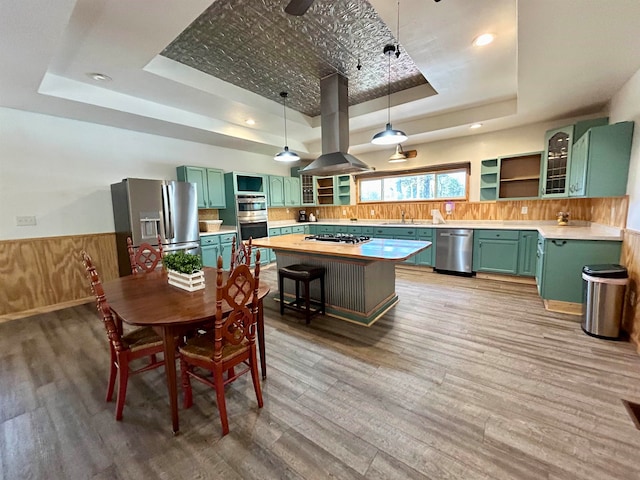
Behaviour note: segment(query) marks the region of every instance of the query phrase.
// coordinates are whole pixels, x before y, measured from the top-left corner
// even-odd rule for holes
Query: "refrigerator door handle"
[[[175,237],[174,225],[172,215],[172,204],[171,200],[173,192],[171,190],[171,185],[164,184],[162,187],[163,204],[163,208],[164,228],[165,239],[171,239]]]

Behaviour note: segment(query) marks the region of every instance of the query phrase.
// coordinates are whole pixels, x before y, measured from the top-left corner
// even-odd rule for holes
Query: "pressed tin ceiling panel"
[[[287,106],[310,116],[320,115],[320,79],[337,71],[349,79],[349,106],[386,96],[388,92],[389,58],[382,53],[385,45],[397,43],[395,37],[366,0],[316,0],[306,14],[300,17],[287,15],[283,10],[290,0],[218,0],[207,9],[162,52],[163,56],[280,103],[279,92],[288,91]],[[402,51],[400,57],[390,56],[391,93],[428,83],[406,52]]]

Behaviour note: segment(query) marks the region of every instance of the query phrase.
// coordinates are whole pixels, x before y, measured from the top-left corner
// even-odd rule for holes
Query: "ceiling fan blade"
[[[304,15],[309,8],[312,4],[314,0],[291,0],[287,6],[284,10],[287,14],[298,16]]]

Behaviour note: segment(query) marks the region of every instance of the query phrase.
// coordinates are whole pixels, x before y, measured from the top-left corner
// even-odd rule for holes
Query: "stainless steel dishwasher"
[[[436,270],[465,273],[472,273],[473,237],[473,229],[436,229],[435,254],[436,252],[435,267]]]

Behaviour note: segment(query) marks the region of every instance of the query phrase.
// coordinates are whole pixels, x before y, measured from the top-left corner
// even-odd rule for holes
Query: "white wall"
[[[627,184],[627,193],[629,196],[629,209],[626,227],[640,232],[640,69],[631,78],[612,99],[610,103],[610,119],[611,123],[630,120],[635,122],[628,183]]]
[[[255,172],[289,175],[289,168],[266,156],[94,124],[0,107],[0,240],[92,233],[114,232],[110,190],[110,185],[126,177],[176,179],[176,166],[182,165],[207,166],[227,170]],[[36,215],[37,226],[16,227],[16,216]]]

